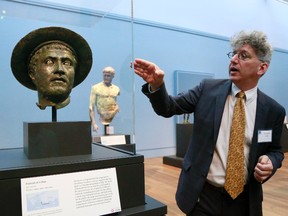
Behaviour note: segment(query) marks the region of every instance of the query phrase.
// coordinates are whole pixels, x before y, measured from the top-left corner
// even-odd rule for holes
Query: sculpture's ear
[[[30,69],[29,71],[28,69],[28,74],[31,79],[34,80],[35,79],[34,72]]]
[[[35,79],[34,71],[30,69],[29,71],[28,69],[28,73],[29,77],[32,79],[33,83]]]

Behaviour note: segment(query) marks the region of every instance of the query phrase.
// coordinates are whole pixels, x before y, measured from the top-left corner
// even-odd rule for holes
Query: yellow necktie
[[[226,191],[230,194],[233,200],[244,190],[244,155],[245,133],[245,124],[246,126],[245,117],[245,109],[244,105],[245,101],[245,93],[242,91],[236,94],[237,99],[234,108],[233,116],[230,135],[229,146],[226,173],[226,179],[224,187]]]

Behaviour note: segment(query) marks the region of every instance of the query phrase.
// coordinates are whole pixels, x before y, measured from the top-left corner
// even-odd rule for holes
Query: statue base
[[[29,159],[44,158],[51,157],[68,156],[75,155],[92,154],[92,148],[91,125],[89,121],[81,122],[67,122],[31,123],[23,122],[24,134],[24,151],[26,155]]]

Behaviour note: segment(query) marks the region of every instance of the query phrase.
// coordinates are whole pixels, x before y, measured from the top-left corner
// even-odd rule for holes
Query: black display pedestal
[[[24,146],[24,151],[26,155],[29,159],[43,158],[52,157],[67,156],[83,154],[91,154],[91,125],[90,121],[81,121],[77,122],[36,122],[38,123],[24,122],[23,124]]]
[[[176,127],[176,155],[168,156],[164,156],[163,159],[163,163],[169,165],[170,165],[181,168],[182,166],[183,159],[187,150],[191,137],[193,129],[193,124],[177,124]]]
[[[92,144],[92,154],[72,156],[59,157],[29,160],[24,153],[23,148],[7,149],[0,150],[0,193],[1,215],[22,216],[21,203],[21,188],[20,184],[21,178],[33,177],[49,175],[85,171],[115,167],[116,169],[122,212],[113,214],[114,215],[149,216],[161,216],[167,214],[167,206],[145,195],[144,172],[144,157],[141,155],[129,154],[120,150],[113,149],[99,144]]]

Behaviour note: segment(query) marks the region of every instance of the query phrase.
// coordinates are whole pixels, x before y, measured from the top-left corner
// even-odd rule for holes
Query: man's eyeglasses
[[[238,52],[240,53],[234,52],[231,52],[227,53],[228,58],[230,59],[235,55],[237,55],[238,59],[245,61],[251,59],[252,57],[246,52]]]

